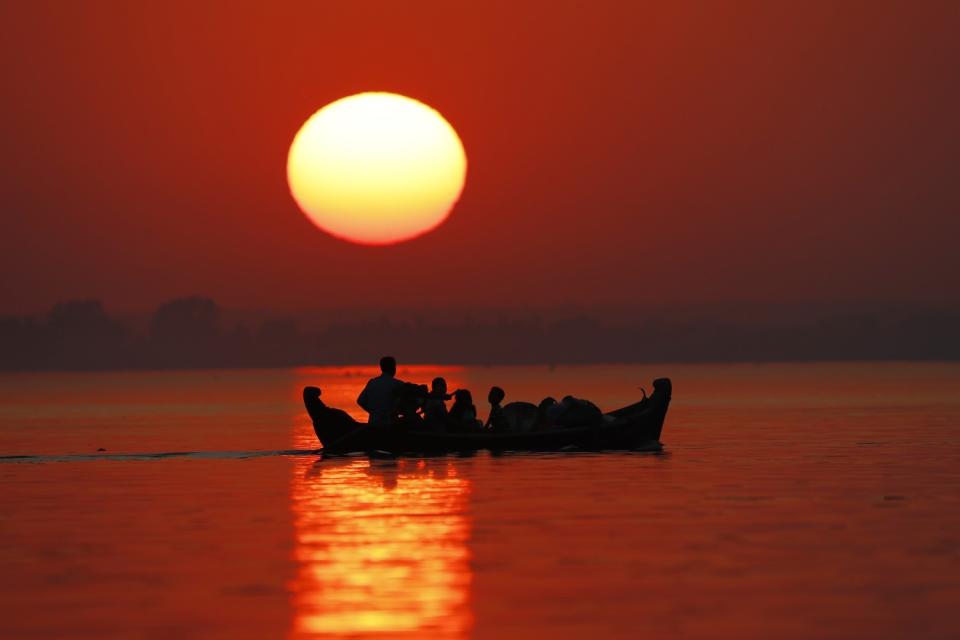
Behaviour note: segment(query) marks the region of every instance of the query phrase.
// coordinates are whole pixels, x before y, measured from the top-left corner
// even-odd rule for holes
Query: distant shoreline
[[[697,363],[733,363],[883,361],[960,361],[960,308],[882,306],[856,309],[769,308],[640,309],[615,313],[599,309],[455,317],[410,316],[400,312],[348,319],[341,316],[304,322],[287,315],[235,321],[209,297],[174,299],[159,306],[145,327],[111,316],[99,300],[76,300],[57,304],[43,316],[0,316],[0,371],[94,371],[230,369],[344,365],[359,362],[374,362],[389,352],[402,362],[448,363],[478,365]]]

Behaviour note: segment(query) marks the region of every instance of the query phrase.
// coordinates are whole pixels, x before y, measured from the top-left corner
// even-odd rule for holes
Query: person
[[[448,414],[446,403],[451,397],[447,392],[447,384],[445,379],[441,377],[437,377],[432,380],[431,389],[424,404],[423,411],[424,418],[429,425],[438,430],[445,430],[448,420]]]
[[[369,424],[381,426],[392,423],[394,416],[397,393],[404,383],[396,378],[396,359],[390,356],[384,356],[380,361],[381,375],[369,380],[357,399],[357,404],[369,414]]]
[[[488,393],[488,401],[491,406],[487,421],[484,426],[484,429],[497,433],[508,431],[510,426],[501,404],[505,397],[505,393],[503,389],[497,386],[493,386]]]
[[[457,389],[454,393],[454,403],[451,408],[449,413],[450,423],[453,428],[458,431],[476,431],[482,428],[482,424],[476,417],[477,413],[470,391],[465,389]]]
[[[425,418],[425,410],[427,401],[429,397],[429,389],[427,385],[423,384],[419,384],[417,387],[417,393],[418,405],[417,414],[421,421]]]

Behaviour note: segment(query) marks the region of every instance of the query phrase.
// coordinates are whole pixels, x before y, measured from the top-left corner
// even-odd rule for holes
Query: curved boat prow
[[[308,414],[311,418],[316,436],[324,448],[340,440],[356,430],[361,425],[344,411],[327,406],[320,398],[322,392],[320,388],[313,386],[308,386],[303,388],[303,402]]]
[[[666,402],[670,401],[672,393],[672,382],[670,378],[658,378],[653,381],[654,393],[663,395]]]
[[[654,392],[649,400],[658,411],[658,423],[656,429],[656,440],[659,441],[666,415],[672,396],[672,382],[670,378],[658,378],[653,381]]]

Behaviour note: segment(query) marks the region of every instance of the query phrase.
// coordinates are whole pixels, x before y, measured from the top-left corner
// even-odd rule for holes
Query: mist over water
[[[950,638],[960,633],[953,610],[960,595],[960,364],[930,363],[825,365],[674,365],[519,367],[401,367],[399,378],[426,382],[436,374],[482,398],[492,383],[505,387],[508,401],[572,393],[611,409],[634,401],[656,376],[671,376],[675,394],[663,433],[664,453],[590,453],[369,460],[365,457],[322,460],[308,452],[318,445],[299,401],[302,385],[317,384],[329,404],[360,414],[354,400],[373,367],[70,374],[46,373],[0,375],[0,456],[41,456],[0,459],[0,576],[0,618],[9,637],[151,637],[305,638],[343,634],[352,637],[623,637]]]

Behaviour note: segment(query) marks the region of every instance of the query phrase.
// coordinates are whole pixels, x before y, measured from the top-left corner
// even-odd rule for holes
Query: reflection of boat
[[[314,428],[326,454],[381,450],[397,453],[415,453],[476,451],[482,449],[501,451],[545,451],[575,448],[594,450],[601,449],[635,449],[658,444],[671,396],[672,384],[668,378],[654,380],[654,393],[639,402],[605,414],[603,424],[558,428],[520,433],[439,433],[399,425],[385,428],[374,428],[358,422],[343,411],[322,405],[315,413]]]

